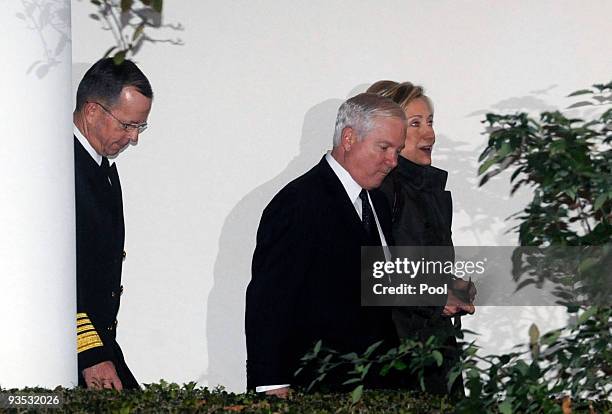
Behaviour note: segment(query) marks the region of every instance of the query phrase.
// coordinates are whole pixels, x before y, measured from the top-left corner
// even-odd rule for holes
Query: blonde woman
[[[393,221],[392,232],[396,246],[449,246],[448,253],[454,259],[451,235],[452,211],[451,193],[445,189],[447,172],[432,166],[432,154],[436,140],[433,107],[431,100],[424,93],[424,89],[409,82],[400,83],[383,79],[374,84],[366,91],[390,98],[404,109],[408,123],[405,145],[398,158],[398,165],[386,178],[381,187],[386,196],[393,211]],[[450,289],[445,307],[401,307],[393,310],[393,319],[400,338],[415,337],[424,341],[433,334],[446,337],[445,344],[444,361],[441,367],[433,367],[427,372],[425,384],[429,392],[439,394],[447,394],[448,373],[459,357],[456,340],[453,334],[451,317],[475,312],[471,301],[466,302],[458,299]],[[451,283],[459,290],[470,290],[469,295],[472,300],[476,290],[460,279]],[[452,396],[463,396],[463,386],[460,376],[451,391]]]

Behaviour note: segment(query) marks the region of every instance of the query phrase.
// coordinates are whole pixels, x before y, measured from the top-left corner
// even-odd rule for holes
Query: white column
[[[74,189],[71,87],[70,0],[11,0],[3,2],[0,17],[2,62],[0,66],[0,342],[0,386],[4,388],[31,386],[54,387],[58,385],[74,386],[77,376],[75,317],[76,306]]]

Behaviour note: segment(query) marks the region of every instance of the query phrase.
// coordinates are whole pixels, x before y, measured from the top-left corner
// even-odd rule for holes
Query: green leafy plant
[[[533,199],[524,210],[513,217],[520,222],[517,227],[520,244],[524,246],[559,245],[579,246],[584,245],[598,245],[609,243],[612,238],[612,114],[612,82],[605,84],[596,84],[593,88],[575,92],[569,96],[586,96],[590,99],[581,101],[569,107],[573,108],[590,106],[605,111],[591,119],[570,118],[558,111],[541,113],[538,121],[524,113],[512,115],[486,114],[486,121],[489,140],[480,157],[481,187],[494,176],[505,170],[514,169],[510,179],[513,184],[511,194],[523,187],[532,187]]]
[[[350,395],[340,393],[321,394],[315,393],[307,394],[295,393],[285,400],[261,394],[251,393],[234,394],[221,388],[210,389],[198,387],[194,382],[182,385],[162,381],[154,384],[147,384],[143,390],[118,392],[114,390],[103,390],[95,391],[77,388],[73,389],[59,388],[48,390],[40,388],[31,388],[20,390],[12,390],[0,389],[0,393],[43,393],[61,396],[63,404],[60,409],[54,407],[18,408],[14,412],[83,413],[119,413],[123,414],[136,413],[260,413],[264,414],[277,413],[372,413],[392,412],[447,413],[453,412],[453,405],[444,399],[431,396],[392,391],[364,391],[360,402],[356,405],[352,403]]]
[[[600,309],[593,307],[580,313],[577,324],[549,332],[542,336],[535,324],[529,330],[530,343],[519,347],[527,350],[500,355],[479,356],[478,347],[469,343],[465,353],[467,357],[454,371],[466,374],[466,387],[469,391],[469,397],[457,403],[457,412],[543,413],[562,412],[562,404],[567,401],[573,401],[573,410],[586,411],[591,409],[594,401],[608,401],[611,395],[612,387],[608,379],[612,372],[612,349],[610,345],[611,337],[609,321],[612,314],[609,308]]]
[[[324,347],[321,341],[317,342],[313,349],[301,358],[301,367],[296,371],[295,376],[301,375],[305,372],[314,373],[306,392],[325,384],[325,380],[330,374],[341,372],[347,379],[341,384],[353,388],[351,394],[354,405],[360,400],[363,393],[366,377],[386,376],[392,371],[398,371],[405,372],[415,378],[421,391],[426,391],[425,378],[426,370],[431,367],[440,367],[443,362],[444,343],[448,337],[442,335],[430,336],[425,342],[408,338],[403,339],[397,347],[383,348],[383,342],[379,341],[371,345],[367,350],[360,354],[354,352],[341,354],[330,348]],[[449,389],[458,376],[454,375],[448,385]]]
[[[612,82],[571,93],[570,97],[580,96],[582,100],[571,105],[568,109],[586,108],[592,111],[589,119],[570,117],[559,111],[541,113],[538,120],[524,113],[510,115],[486,114],[486,121],[489,140],[479,159],[480,186],[504,170],[513,170],[510,180],[513,185],[511,194],[524,186],[533,189],[533,197],[525,209],[511,217],[520,223],[516,226],[521,246],[547,247],[546,253],[518,248],[513,256],[513,275],[519,289],[529,284],[536,284],[539,288],[546,280],[556,284],[555,293],[560,299],[559,303],[572,306],[609,305],[612,294],[612,278],[608,270],[612,264],[612,141]],[[567,261],[567,254],[572,254],[573,261]]]
[[[612,82],[571,93],[570,97],[580,96],[582,100],[571,105],[568,109],[591,108],[590,119],[572,118],[559,111],[540,113],[538,121],[525,113],[510,115],[487,114],[485,122],[489,136],[488,144],[480,156],[481,186],[503,171],[513,169],[510,180],[513,184],[511,194],[523,187],[532,187],[533,197],[527,208],[511,217],[519,222],[516,228],[521,246],[547,247],[547,253],[516,248],[513,258],[513,274],[517,283],[522,276],[529,276],[518,284],[517,290],[531,283],[541,286],[545,281],[556,283],[555,293],[568,308],[568,312],[578,314],[577,325],[540,336],[536,326],[531,328],[529,346],[532,359],[529,364],[520,353],[481,358],[468,350],[470,356],[463,366],[468,378],[466,385],[470,391],[470,398],[459,404],[458,408],[490,410],[495,404],[500,412],[562,412],[556,404],[550,405],[552,397],[581,400],[609,399],[612,358],[610,329],[612,318],[610,310],[612,249]],[[569,266],[566,256],[569,252],[575,256]],[[581,248],[569,250],[568,246]]]

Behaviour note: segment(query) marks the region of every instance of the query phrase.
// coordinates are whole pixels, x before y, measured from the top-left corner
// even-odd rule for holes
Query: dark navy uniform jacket
[[[76,215],[77,305],[77,342],[79,377],[79,385],[84,385],[81,373],[83,369],[104,361],[112,361],[125,388],[138,388],[138,384],[125,363],[121,350],[116,341],[117,316],[122,292],[121,279],[122,264],[124,257],[124,238],[125,234],[121,188],[115,163],[107,172],[100,167],[76,138],[74,138],[75,173]]]

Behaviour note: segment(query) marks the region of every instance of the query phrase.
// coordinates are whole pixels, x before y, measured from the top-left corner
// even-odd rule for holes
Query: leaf
[[[319,353],[321,349],[322,345],[322,340],[319,340],[315,345],[314,349],[313,351],[315,355]]]
[[[350,361],[358,359],[358,357],[357,353],[353,352],[346,354],[340,356],[341,359],[349,360]]]
[[[145,27],[145,23],[143,22],[137,27],[132,36],[132,41],[135,41],[143,32]]]
[[[90,18],[94,20],[98,20],[98,21],[100,20],[100,16],[96,14],[93,13],[89,15]]]
[[[393,368],[400,371],[405,370],[407,367],[406,363],[400,360],[398,360],[393,363]]]
[[[574,92],[568,95],[567,97],[571,97],[576,96],[587,94],[591,94],[594,92],[589,89],[583,89]]]
[[[491,166],[495,164],[498,160],[497,158],[493,156],[493,157],[490,158],[482,164],[480,166],[478,170],[478,175],[480,175],[487,171]]]
[[[513,414],[512,405],[508,398],[498,405],[499,412],[502,414]]]
[[[510,182],[513,182],[522,171],[523,171],[524,167],[518,167],[512,174],[510,180]]]
[[[361,380],[361,378],[352,378],[348,380],[344,382],[343,381],[343,385],[348,385],[362,381]]]
[[[540,336],[540,332],[536,324],[534,323],[530,326],[529,330],[530,344],[537,344]]]
[[[24,20],[26,19],[25,15],[22,13],[16,13],[16,17],[19,19]]]
[[[556,342],[558,338],[559,338],[561,334],[561,330],[555,330],[557,331],[550,332],[544,335],[541,340],[542,343],[549,346]]]
[[[373,344],[368,347],[364,354],[365,356],[369,356],[381,345],[383,341],[379,341]]]
[[[604,194],[599,195],[595,201],[593,209],[596,211],[600,209],[608,198],[608,195],[604,193]]]
[[[352,404],[356,404],[361,398],[363,393],[363,385],[359,385],[352,391],[351,396]]]
[[[583,273],[588,272],[594,266],[600,263],[600,259],[593,257],[588,257],[582,260],[581,260],[578,267],[578,272]]]
[[[91,0],[91,3],[97,6],[101,6],[101,1],[99,0]]]
[[[453,371],[451,371],[448,378],[447,388],[449,392],[452,388],[452,387],[456,380],[461,374],[461,369],[453,369]]]
[[[598,310],[598,306],[591,306],[582,313],[579,317],[577,322],[578,324],[582,324],[588,320],[591,317],[596,314]]]
[[[501,146],[501,147],[497,152],[497,156],[498,158],[502,158],[506,156],[512,152],[514,150],[513,149],[509,142],[505,141],[504,141]]]
[[[441,366],[443,361],[443,357],[441,353],[437,350],[435,350],[432,352],[432,356],[436,362],[437,366],[439,367]]]
[[[527,286],[532,284],[536,284],[538,282],[534,279],[527,279],[525,280],[524,280],[520,283],[519,283],[515,289],[515,293],[519,291],[521,289]]]
[[[592,106],[593,104],[592,102],[586,101],[580,101],[569,106],[569,107],[566,108],[569,109],[586,106]]]
[[[115,65],[120,65],[124,62],[126,54],[127,51],[123,50],[116,53],[113,58]]]

